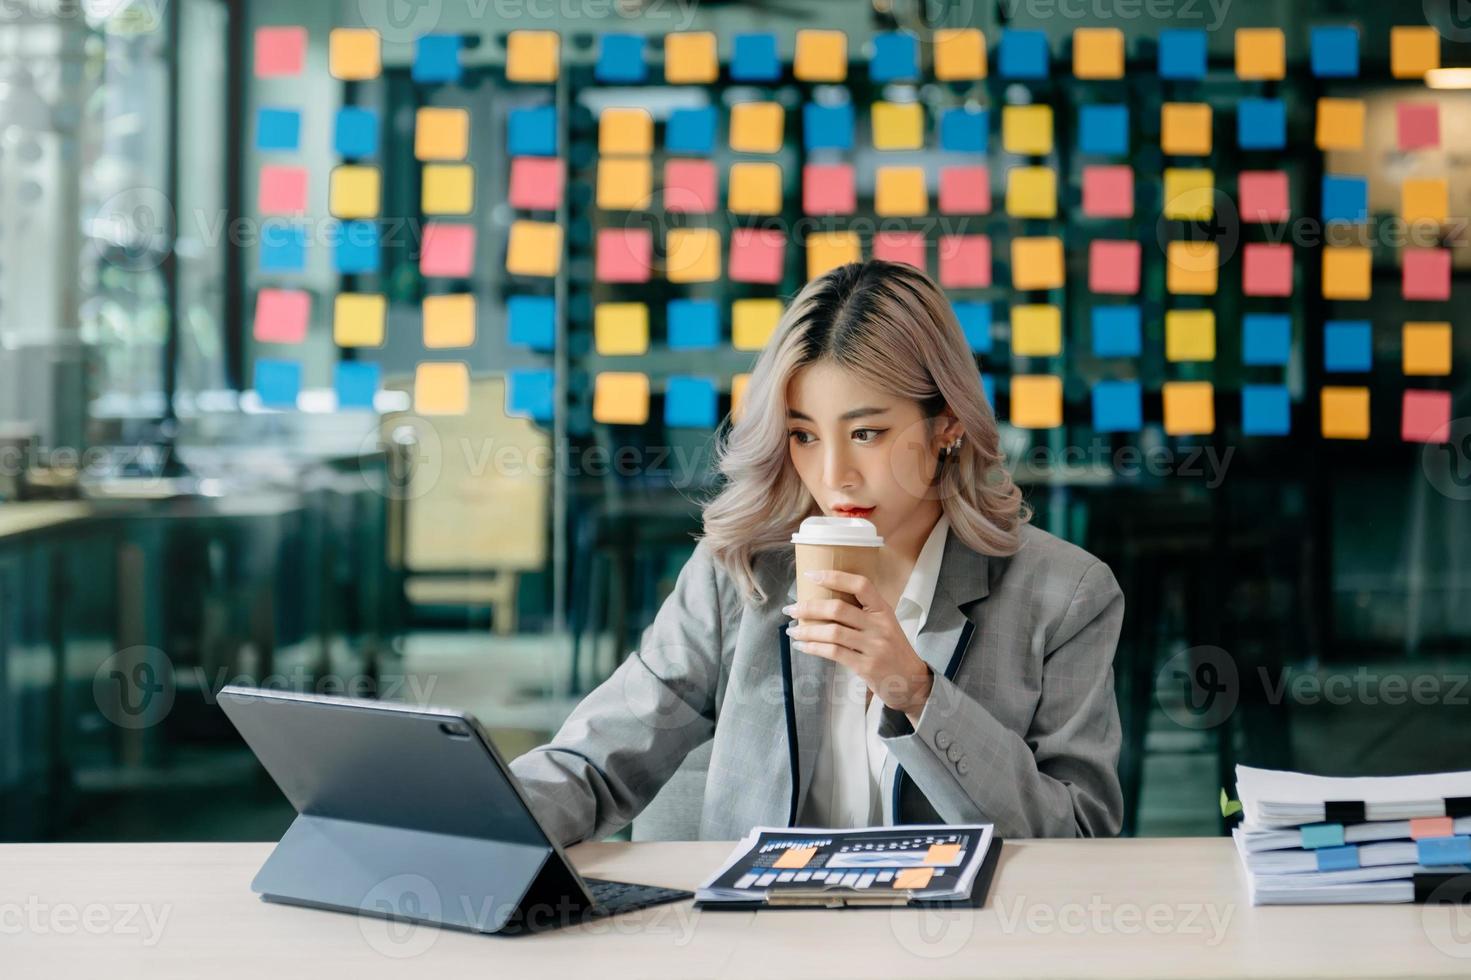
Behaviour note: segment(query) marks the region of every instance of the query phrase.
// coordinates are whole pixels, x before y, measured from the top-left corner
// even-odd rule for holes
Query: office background
[[[1100,3],[672,2],[122,0],[9,5],[0,37],[0,839],[263,839],[284,830],[291,812],[211,701],[228,680],[457,705],[479,714],[507,757],[540,743],[637,641],[691,549],[714,441],[786,297],[831,264],[871,254],[923,265],[952,296],[1038,524],[1107,559],[1129,597],[1117,666],[1130,835],[1218,834],[1235,762],[1365,775],[1471,766],[1471,586],[1465,305],[1471,33],[1450,4]]]

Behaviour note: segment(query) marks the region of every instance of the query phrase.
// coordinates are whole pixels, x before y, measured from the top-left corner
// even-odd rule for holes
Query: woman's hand
[[[915,726],[934,685],[932,671],[910,645],[893,610],[866,576],[838,571],[810,571],[805,574],[825,588],[854,595],[860,607],[840,599],[807,600],[784,607],[782,611],[802,623],[788,626],[794,649],[833,661],[852,670],[888,707],[904,713]]]

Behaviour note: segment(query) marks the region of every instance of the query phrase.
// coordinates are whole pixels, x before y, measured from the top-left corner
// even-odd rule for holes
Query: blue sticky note
[[[339,409],[356,409],[373,408],[374,398],[380,386],[381,369],[377,363],[358,361],[339,361],[334,368],[334,385]]]
[[[1128,357],[1139,356],[1141,352],[1141,316],[1138,306],[1094,306],[1091,311],[1091,320],[1093,353],[1100,357]]]
[[[1446,837],[1418,839],[1416,843],[1418,863],[1425,866],[1438,866],[1471,864],[1471,835],[1454,835]]]
[[[716,114],[713,107],[681,108],[671,111],[666,128],[665,147],[668,152],[697,155],[709,155],[713,151],[716,127]]]
[[[1322,871],[1331,871],[1352,870],[1360,867],[1357,845],[1346,845],[1339,847],[1320,848],[1314,852],[1317,860],[1317,870]]]
[[[378,223],[371,221],[347,221],[340,225],[334,247],[334,264],[336,271],[343,274],[377,273],[381,267],[380,232]]]
[[[594,71],[595,78],[599,83],[618,84],[634,84],[644,82],[648,73],[645,59],[645,36],[640,34],[610,32],[600,35],[598,55]]]
[[[254,388],[263,406],[275,408],[295,408],[301,388],[302,367],[299,361],[256,358],[254,372]]]
[[[1046,33],[1040,30],[1024,29],[1003,29],[1001,36],[998,64],[999,75],[1006,78],[1027,79],[1040,79],[1049,76],[1050,54]]]
[[[918,80],[919,74],[919,49],[917,37],[911,33],[897,31],[877,33],[873,39],[874,48],[870,63],[870,77],[874,82],[908,81]]]
[[[460,80],[462,73],[460,58],[462,39],[458,34],[429,34],[419,38],[411,71],[412,80],[419,83],[452,83]]]
[[[733,39],[730,74],[732,81],[747,82],[777,81],[781,76],[781,66],[778,55],[777,40],[773,33],[737,33]]]
[[[557,128],[558,124],[556,107],[549,104],[526,108],[514,108],[508,113],[507,136],[508,153],[512,156],[556,156],[558,143]]]
[[[1305,849],[1342,846],[1345,842],[1344,826],[1340,823],[1325,823],[1306,824],[1300,827],[1300,846]]]
[[[940,142],[942,150],[953,152],[986,152],[988,144],[988,116],[985,109],[970,107],[955,107],[944,109],[940,117]]]
[[[336,115],[334,130],[334,146],[337,154],[345,158],[359,158],[372,156],[377,153],[379,138],[379,124],[377,111],[355,107],[343,107]]]
[[[1285,314],[1249,313],[1243,319],[1243,364],[1250,365],[1283,366],[1287,364],[1290,358],[1291,338],[1291,319]]]
[[[260,267],[262,272],[301,272],[305,270],[306,229],[299,225],[285,225],[268,222],[262,226],[260,238]]]
[[[717,420],[717,393],[714,380],[710,378],[689,376],[671,376],[667,379],[665,399],[665,424],[670,427],[697,428],[713,428]]]
[[[719,309],[715,300],[695,299],[676,299],[669,302],[667,308],[667,343],[671,350],[714,349],[719,343]]]
[[[971,351],[975,353],[989,353],[992,348],[992,303],[985,301],[956,301],[953,305],[956,316]]]
[[[1126,155],[1129,151],[1129,111],[1126,105],[1098,104],[1082,106],[1079,117],[1079,147],[1082,153],[1104,155]]]
[[[837,150],[849,150],[853,147],[854,115],[852,104],[848,102],[825,105],[809,102],[804,107],[803,114],[804,144],[809,151],[832,149]]]
[[[1167,29],[1160,32],[1158,44],[1158,72],[1160,77],[1168,79],[1199,79],[1205,76],[1207,65],[1207,34],[1204,29]]]
[[[524,346],[536,351],[547,352],[555,349],[556,324],[555,319],[555,301],[552,297],[529,296],[512,296],[507,302],[508,342],[514,346]]]
[[[523,417],[544,423],[552,421],[555,389],[555,376],[553,371],[545,369],[515,369],[507,372],[506,414],[515,417]]]
[[[1324,370],[1330,372],[1366,372],[1372,369],[1372,333],[1370,321],[1365,320],[1327,321],[1324,326]]]
[[[1334,78],[1357,77],[1359,73],[1359,34],[1357,28],[1350,26],[1326,26],[1312,28],[1310,33],[1311,69],[1314,76]]]
[[[298,110],[281,108],[261,107],[257,113],[257,149],[264,151],[298,151],[300,144],[301,114]]]
[[[996,385],[994,376],[987,374],[981,374],[981,380],[984,394],[987,402],[991,407],[994,415],[996,402]]]
[[[1242,430],[1244,435],[1288,435],[1290,430],[1290,403],[1288,389],[1282,385],[1267,385],[1247,384],[1242,386]]]
[[[1322,182],[1322,217],[1325,222],[1342,221],[1353,223],[1361,223],[1368,220],[1368,191],[1366,178],[1340,175],[1324,175]]]
[[[1142,428],[1142,392],[1138,381],[1099,381],[1092,387],[1093,428],[1099,432],[1133,432]]]
[[[1285,104],[1281,99],[1255,98],[1244,98],[1239,101],[1237,117],[1238,129],[1238,143],[1241,149],[1256,150],[1273,150],[1285,148],[1286,143],[1286,123]]]

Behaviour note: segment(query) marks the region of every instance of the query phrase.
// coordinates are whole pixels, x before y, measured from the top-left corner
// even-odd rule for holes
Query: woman
[[[1028,524],[1028,512],[1002,463],[997,428],[967,344],[946,298],[925,274],[906,265],[874,261],[841,267],[808,284],[792,303],[755,366],[741,416],[727,433],[718,458],[724,486],[704,511],[704,534],[634,655],[577,707],[552,742],[512,763],[538,816],[562,844],[603,837],[634,819],[692,750],[713,738],[699,824],[702,839],[739,839],[754,825],[855,826],[902,823],[993,822],[1004,837],[1116,835],[1123,804],[1116,769],[1121,735],[1111,669],[1125,603],[1112,573],[1095,557]],[[857,597],[858,606],[836,600],[796,602],[792,534],[804,517],[864,516],[884,539],[877,579],[828,571],[819,584]]]

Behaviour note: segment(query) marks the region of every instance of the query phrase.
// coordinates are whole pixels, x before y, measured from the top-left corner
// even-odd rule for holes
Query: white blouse
[[[861,678],[846,667],[834,664],[828,724],[815,762],[811,786],[798,821],[801,825],[821,827],[858,827],[882,825],[883,810],[879,784],[887,753],[877,733],[883,702],[875,695],[865,709],[867,687]],[[949,526],[943,513],[927,538],[895,609],[896,618],[912,647],[926,620],[934,597]]]

